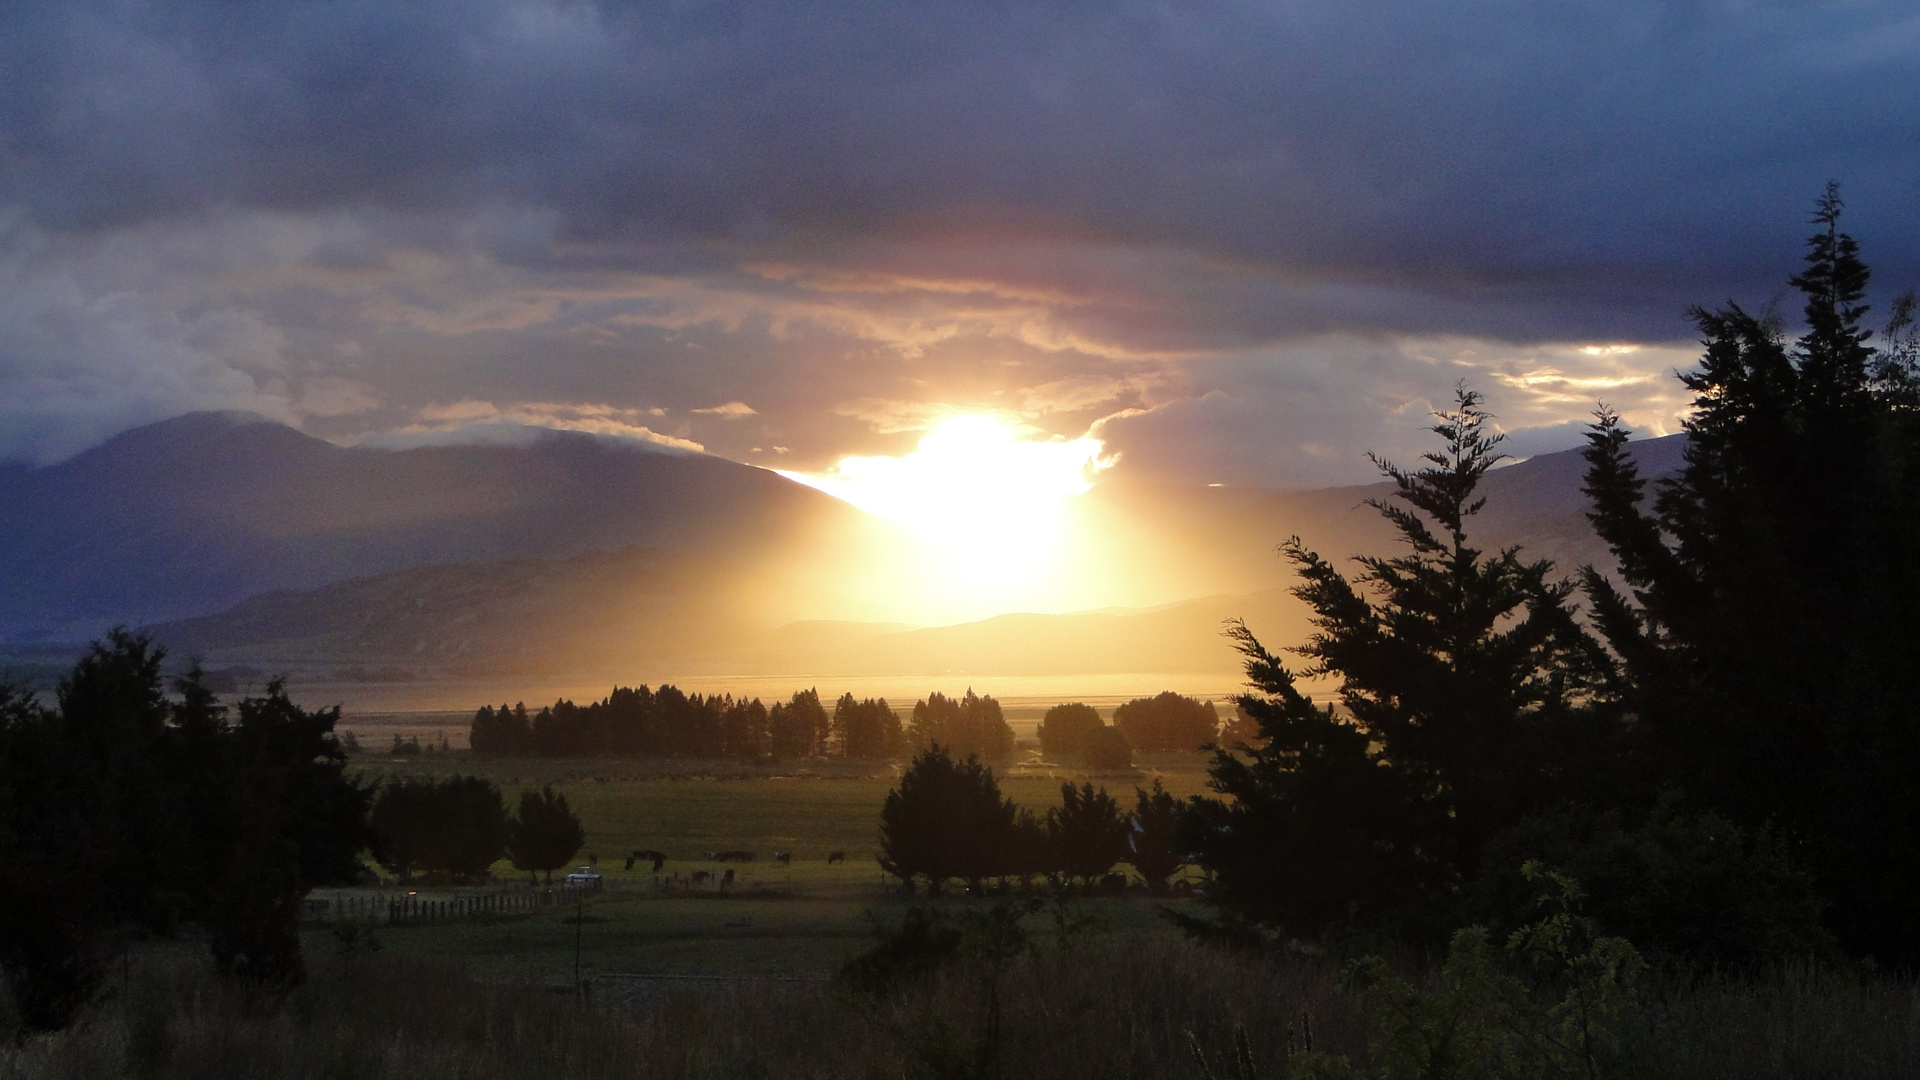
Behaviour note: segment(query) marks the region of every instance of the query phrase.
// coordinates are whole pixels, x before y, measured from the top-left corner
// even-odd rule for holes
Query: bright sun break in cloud
[[[1037,439],[997,416],[961,415],[942,420],[922,438],[914,452],[901,456],[848,456],[823,474],[781,473],[905,527],[923,543],[938,585],[954,595],[1016,603],[1029,600],[1065,555],[1069,500],[1090,490],[1097,474],[1113,462],[1102,455],[1103,442],[1093,437]]]

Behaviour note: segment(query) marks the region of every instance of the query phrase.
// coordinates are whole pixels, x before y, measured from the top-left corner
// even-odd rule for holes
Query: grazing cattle
[[[652,861],[652,872],[657,873],[662,871],[666,858],[665,854],[657,850],[643,849],[635,849],[627,861],[627,869],[631,870],[638,861]]]
[[[711,861],[722,862],[752,862],[756,860],[756,853],[750,851],[736,850],[730,850],[710,854]]]
[[[735,881],[735,871],[730,868],[725,871],[721,883],[722,887],[729,887],[733,885]]]
[[[775,852],[773,855],[773,860],[776,864],[785,865],[790,865],[791,859],[791,853],[783,852]]]
[[[836,863],[844,862],[847,854],[843,851],[836,851],[829,854],[826,862],[830,865]]]
[[[709,880],[711,876],[710,872],[704,871],[694,871],[691,876],[691,882],[694,884],[701,884]]]
[[[624,870],[629,871],[633,870],[636,860],[634,856],[628,856],[624,863]]]

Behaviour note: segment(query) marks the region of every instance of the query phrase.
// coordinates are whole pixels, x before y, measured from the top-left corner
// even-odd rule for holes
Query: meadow
[[[580,861],[593,854],[611,884],[651,881],[650,868],[623,871],[624,856],[638,849],[662,850],[669,858],[669,871],[708,867],[701,853],[719,850],[754,850],[761,859],[740,869],[746,879],[769,887],[877,882],[878,823],[881,804],[898,779],[898,764],[850,764],[827,760],[761,765],[739,762],[481,759],[457,751],[402,758],[370,753],[354,758],[353,772],[369,782],[404,775],[439,778],[454,773],[484,777],[499,786],[512,810],[519,792],[548,785],[566,797],[588,833]],[[1061,784],[1093,782],[1131,808],[1135,789],[1158,781],[1181,798],[1205,790],[1207,758],[1197,754],[1142,754],[1132,771],[1089,775],[1067,767],[1018,765],[997,771],[1002,793],[1020,805],[1040,811],[1059,804]],[[766,861],[776,851],[793,855],[791,868],[776,868]],[[845,853],[845,862],[828,867],[825,859],[834,852]],[[495,865],[496,876],[509,877],[514,871],[505,862]]]
[[[566,796],[588,834],[577,862],[595,859],[606,887],[576,906],[375,929],[386,950],[407,955],[458,957],[478,971],[538,980],[571,979],[577,935],[584,977],[626,974],[755,974],[823,978],[873,943],[875,920],[895,924],[912,899],[877,866],[879,807],[897,781],[898,765],[815,761],[766,765],[731,762],[483,759],[457,751],[400,758],[368,753],[354,758],[354,772],[368,782],[399,776],[479,775],[497,783],[512,808],[520,791],[549,785]],[[1135,788],[1157,780],[1179,795],[1199,792],[1206,781],[1203,755],[1143,755],[1134,771],[1090,776],[1057,766],[1001,769],[1001,790],[1018,804],[1040,810],[1060,804],[1060,784],[1093,781],[1130,807]],[[1130,895],[1079,901],[1101,926],[1147,936],[1175,934],[1145,897]],[[376,907],[409,891],[390,884],[378,888],[322,890],[314,895],[336,907],[353,898],[379,898]],[[626,855],[642,848],[666,854],[664,872],[656,875],[647,861],[625,869]],[[415,900],[447,901],[486,890],[422,888]],[[756,852],[753,863],[716,864],[704,856],[724,849]],[[493,870],[504,888],[523,888],[531,883],[503,860]],[[737,875],[731,888],[687,881],[696,871],[719,875],[727,868]],[[789,853],[789,864],[774,863],[774,852]]]

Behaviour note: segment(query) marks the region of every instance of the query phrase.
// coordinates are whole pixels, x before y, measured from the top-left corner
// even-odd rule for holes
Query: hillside
[[[1393,489],[1390,483],[1288,492],[1249,494],[1222,511],[1184,529],[1169,544],[1176,557],[1204,570],[1207,576],[1195,582],[1195,591],[1249,593],[1289,584],[1291,571],[1275,549],[1288,536],[1299,535],[1310,548],[1339,562],[1358,552],[1389,553],[1397,549],[1395,533],[1365,501],[1388,498]],[[1490,472],[1480,487],[1487,504],[1469,525],[1469,538],[1486,548],[1519,544],[1529,559],[1549,559],[1565,576],[1590,563],[1607,571],[1612,565],[1611,556],[1584,518],[1588,502],[1581,489],[1585,466],[1578,449],[1532,457]],[[1683,435],[1632,442],[1632,454],[1648,479],[1669,475],[1681,468],[1686,442]]]
[[[465,445],[398,450],[340,447],[245,413],[196,413],[132,430],[57,466],[0,470],[0,640],[83,639],[115,623],[142,624],[212,613],[268,592],[298,590],[415,567],[530,559],[551,560],[636,546],[738,560],[789,554],[871,528],[867,514],[771,472],[708,456],[679,453],[572,433],[539,432],[525,446]]]
[[[1137,557],[1177,560],[1217,593],[1151,608],[1054,614],[1014,613],[936,628],[818,618],[838,604],[837,596],[719,547],[700,553],[631,547],[558,559],[519,559],[428,566],[254,597],[217,614],[163,623],[151,629],[177,653],[206,656],[208,662],[320,673],[397,668],[417,678],[573,673],[638,681],[691,672],[767,675],[1055,675],[1178,671],[1232,677],[1237,660],[1220,635],[1223,619],[1239,616],[1276,647],[1300,640],[1307,628],[1304,608],[1287,594],[1287,567],[1272,548],[1294,532],[1330,556],[1391,549],[1392,538],[1363,500],[1387,494],[1385,485],[1302,492],[1197,494],[1172,511],[1135,500],[1131,520],[1183,520],[1185,528],[1143,538]],[[1585,562],[1605,563],[1605,552],[1586,526],[1577,453],[1545,455],[1497,471],[1485,482],[1489,502],[1473,534],[1489,546],[1517,543],[1569,571]],[[1672,438],[1639,444],[1636,451],[1649,475],[1676,467],[1683,442]]]

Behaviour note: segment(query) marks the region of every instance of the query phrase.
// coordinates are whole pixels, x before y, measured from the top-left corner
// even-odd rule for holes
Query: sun
[[[1032,596],[1063,559],[1070,500],[1090,490],[1098,473],[1112,464],[1098,438],[1044,438],[994,415],[966,414],[946,418],[922,437],[914,451],[902,456],[848,456],[823,473],[781,472],[785,476],[904,526],[921,543],[932,583],[957,597],[967,596],[980,603],[1017,603]]]

